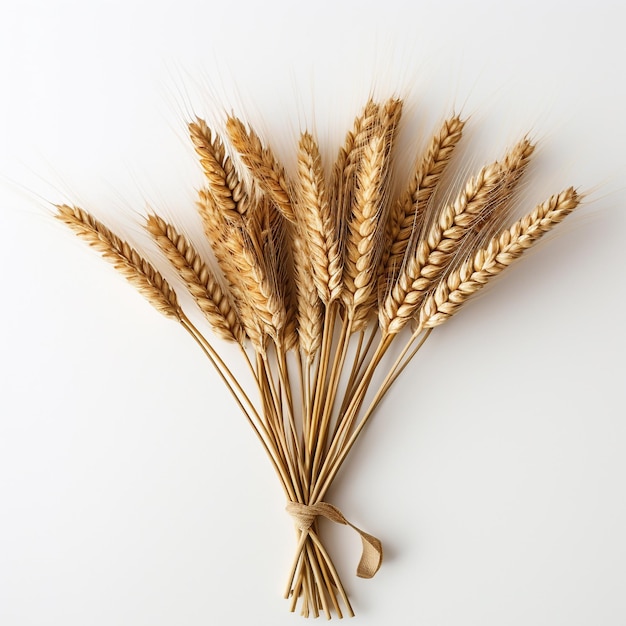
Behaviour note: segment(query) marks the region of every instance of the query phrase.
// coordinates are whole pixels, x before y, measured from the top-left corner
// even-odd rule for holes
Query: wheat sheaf
[[[82,208],[58,204],[56,216],[110,261],[161,313],[183,325],[212,363],[263,446],[278,477],[296,527],[297,545],[285,592],[293,612],[299,604],[303,616],[354,614],[340,577],[318,534],[319,516],[353,527],[364,543],[357,574],[370,579],[380,568],[383,553],[380,541],[351,524],[338,508],[324,499],[357,438],[392,385],[435,327],[442,325],[472,297],[579,206],[582,197],[572,186],[521,212],[519,186],[535,147],[527,136],[454,189],[455,176],[447,176],[467,122],[453,113],[435,130],[423,153],[417,155],[405,186],[398,186],[393,167],[403,104],[397,97],[383,102],[369,100],[346,135],[333,163],[324,163],[319,144],[311,131],[302,132],[296,147],[297,166],[292,177],[253,129],[234,116],[229,117],[221,135],[199,118],[189,123],[189,133],[205,178],[196,204],[214,260],[205,259],[178,227],[151,213],[143,224],[160,252],[159,262],[168,262],[178,277],[175,289],[185,288],[193,298],[184,300],[202,313],[218,338],[238,344],[245,369],[253,375],[253,388],[244,389],[233,369],[220,356],[217,345],[192,323],[175,291],[155,265]],[[396,340],[404,344],[394,362],[387,353]],[[375,372],[385,366],[383,382],[371,390]]]

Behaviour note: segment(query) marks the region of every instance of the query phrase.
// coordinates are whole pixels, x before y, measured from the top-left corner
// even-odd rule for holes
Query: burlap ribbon
[[[357,576],[363,578],[372,578],[381,566],[383,555],[382,545],[379,540],[350,523],[336,507],[326,502],[320,502],[309,505],[293,502],[289,502],[286,507],[287,512],[294,518],[297,528],[303,531],[308,531],[314,522],[317,516],[322,516],[333,522],[352,527],[361,537],[363,545],[361,558],[357,568]]]

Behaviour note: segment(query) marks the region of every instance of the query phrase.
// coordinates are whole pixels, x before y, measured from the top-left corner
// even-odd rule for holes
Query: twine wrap
[[[289,502],[286,507],[286,511],[292,516],[298,529],[303,532],[308,532],[318,516],[322,516],[333,522],[349,526],[355,530],[361,537],[363,546],[362,554],[356,572],[357,576],[363,578],[372,578],[376,573],[382,564],[383,550],[381,542],[375,537],[367,533],[350,523],[336,507],[326,502],[320,502],[310,505],[294,502]]]

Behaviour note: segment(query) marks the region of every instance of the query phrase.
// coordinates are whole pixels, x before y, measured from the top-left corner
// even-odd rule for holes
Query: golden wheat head
[[[81,208],[58,204],[56,217],[64,223],[91,246],[100,252],[102,256],[112,263],[117,270],[132,284],[137,288],[156,309],[167,317],[180,320],[180,310],[175,292],[167,282],[155,268],[125,241],[116,235],[102,223]]]

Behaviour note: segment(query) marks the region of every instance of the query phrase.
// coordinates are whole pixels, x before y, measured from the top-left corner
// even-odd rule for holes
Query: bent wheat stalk
[[[174,226],[155,214],[147,216],[146,227],[162,253],[161,260],[170,264],[219,339],[237,342],[252,373],[253,389],[245,389],[213,344],[191,321],[173,289],[153,263],[82,208],[58,205],[57,217],[104,256],[163,314],[181,324],[214,366],[262,444],[279,479],[296,529],[297,546],[285,593],[294,611],[299,601],[303,616],[354,615],[347,593],[318,531],[319,516],[353,529],[363,542],[363,553],[356,575],[370,579],[382,564],[382,542],[353,525],[337,507],[323,500],[356,441],[388,390],[432,332],[579,205],[582,196],[571,187],[553,196],[514,222],[515,192],[535,148],[525,137],[500,160],[484,167],[464,184],[452,201],[442,204],[437,199],[451,197],[441,185],[465,124],[456,114],[446,120],[416,162],[407,186],[397,194],[393,186],[394,145],[403,102],[394,97],[380,104],[370,99],[355,121],[327,178],[316,138],[308,131],[302,132],[297,149],[297,175],[292,182],[270,149],[239,118],[229,117],[225,128],[231,147],[200,118],[188,126],[207,186],[199,191],[198,209],[217,264],[214,268]],[[251,176],[241,176],[227,152],[231,148],[235,163],[239,158]],[[405,343],[392,364],[387,354],[394,342]],[[387,372],[378,388],[371,389],[375,374],[383,367]],[[402,331],[412,319],[416,326],[412,334]]]

